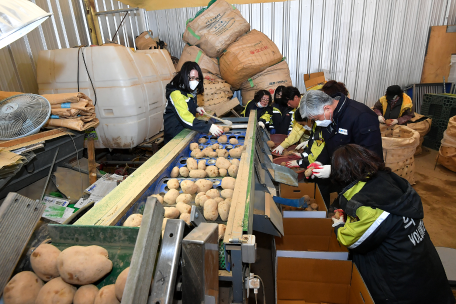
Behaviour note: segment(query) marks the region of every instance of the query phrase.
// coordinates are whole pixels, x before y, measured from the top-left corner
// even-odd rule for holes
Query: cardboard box
[[[304,81],[311,80],[309,79],[317,78],[323,76],[325,76],[324,72],[316,72],[318,73],[304,74]]]
[[[348,249],[337,241],[331,219],[301,218],[283,218],[284,237],[275,237],[277,253],[277,257],[288,257],[311,258],[327,259],[348,260]]]
[[[340,304],[373,304],[374,302],[356,266],[350,261],[329,260],[315,259],[290,258],[278,257],[276,267],[276,292],[278,304]]]
[[[283,215],[284,218],[326,218],[328,211],[327,209],[320,191],[318,187],[315,183],[299,183],[298,187],[295,187],[283,184],[280,184],[280,197],[293,199],[297,199],[307,195],[315,199],[315,203],[319,206],[318,211],[305,211],[301,209],[291,207],[289,208],[284,208]]]

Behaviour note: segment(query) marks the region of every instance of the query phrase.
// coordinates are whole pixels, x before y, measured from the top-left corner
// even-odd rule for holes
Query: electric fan
[[[0,101],[0,140],[9,140],[19,138],[36,133],[40,130],[40,129],[48,120],[51,113],[51,106],[48,100],[39,95],[31,94],[19,94]]]

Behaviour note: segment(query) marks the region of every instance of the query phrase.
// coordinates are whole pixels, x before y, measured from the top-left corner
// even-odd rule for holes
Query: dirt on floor
[[[416,184],[413,186],[420,196],[422,200],[424,211],[424,223],[434,245],[437,246],[456,248],[456,236],[454,233],[456,225],[456,172],[447,169],[439,164],[435,167],[438,151],[433,150],[423,147],[423,153],[415,157],[415,174]]]

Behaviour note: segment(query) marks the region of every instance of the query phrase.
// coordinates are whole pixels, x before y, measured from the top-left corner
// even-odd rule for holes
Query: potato
[[[184,221],[184,223],[185,221],[187,225],[191,226],[191,223],[190,218],[191,218],[189,213],[182,213],[179,218],[180,219]]]
[[[198,170],[205,170],[206,168],[206,160],[200,160],[198,163]]]
[[[226,198],[225,201],[227,203],[230,205],[231,205],[232,198]]]
[[[174,178],[178,177],[179,173],[179,169],[177,166],[173,168],[171,172],[170,177]]]
[[[175,179],[169,179],[167,183],[167,187],[170,189],[179,189],[180,185],[179,184],[179,180]]]
[[[311,199],[309,195],[303,195],[303,197],[306,202],[310,202]]]
[[[73,303],[74,294],[75,294],[77,288],[65,282],[62,277],[58,277],[51,280],[42,287],[39,292],[34,303],[37,304],[45,304],[54,303],[65,304],[69,304]],[[88,259],[88,264],[91,264],[92,267],[93,265]],[[78,265],[83,267],[85,265]],[[79,246],[73,246],[76,247],[81,247]]]
[[[230,208],[230,204],[229,204],[224,201],[223,201],[218,204],[218,212],[222,220],[222,221],[226,221],[228,218]]]
[[[164,207],[165,211],[164,216],[166,218],[174,219],[178,218],[180,213],[178,209],[174,207]]]
[[[168,218],[164,218],[162,222],[162,229],[161,230],[163,231],[165,229]]]
[[[195,183],[198,188],[197,192],[199,193],[204,192],[204,193],[213,188],[213,184],[211,181],[204,179],[199,179],[199,180],[195,182]]]
[[[117,299],[116,294],[115,284],[111,284],[105,286],[100,289],[95,299],[94,304],[120,304],[120,301]]]
[[[189,169],[186,167],[181,167],[179,170],[180,175],[183,177],[188,177],[189,175]]]
[[[3,291],[4,304],[34,304],[35,300],[43,286],[43,281],[34,273],[30,271],[24,271],[18,273],[8,282]]]
[[[192,158],[188,158],[186,162],[187,167],[190,171],[192,170],[196,170],[198,167],[197,162],[196,160]]]
[[[129,271],[130,267],[127,267],[119,274],[117,278],[114,287],[115,285],[115,295],[118,300],[121,301],[123,294]]]
[[[199,153],[201,153],[201,150],[200,149],[196,149],[191,152],[190,156],[194,158]]]
[[[174,189],[170,189],[164,196],[164,202],[170,205],[174,205],[176,203],[176,199],[179,195],[180,194],[178,190]]]
[[[222,224],[218,224],[218,238],[219,240],[223,238],[226,230],[226,225]]]
[[[190,150],[193,151],[197,149],[199,149],[199,147],[198,143],[191,143],[190,146]]]
[[[305,176],[308,177],[312,176],[313,172],[313,169],[315,168],[312,167],[305,170]]]
[[[227,141],[227,136],[225,135],[223,135],[218,138],[218,143],[226,143]]]
[[[230,161],[232,165],[235,165],[239,167],[240,161],[237,159],[231,159]]]
[[[224,189],[234,189],[235,183],[235,179],[232,177],[225,177],[222,179],[221,186]]]
[[[229,151],[229,155],[233,158],[240,158],[242,153],[242,148],[234,148]]]
[[[195,199],[195,204],[200,206],[204,206],[205,201],[209,200],[207,199],[212,199],[208,196],[207,196],[205,192],[201,192],[200,194],[199,192]]]
[[[57,262],[60,275],[63,280],[68,283],[78,285],[84,285],[94,283],[103,277],[112,270],[113,263],[109,260],[107,250],[99,246],[94,245],[86,247],[80,246],[72,246],[62,251],[59,256]]]
[[[176,205],[176,207],[181,214],[184,213],[190,213],[191,211],[191,206],[187,204],[182,202],[178,202]]]
[[[276,145],[275,144],[274,142],[270,140],[271,141],[267,141],[267,143],[268,147],[272,148]]]
[[[30,258],[30,262],[33,270],[38,277],[44,281],[48,281],[52,279],[60,276],[57,265],[57,259],[61,252],[58,248],[50,244],[40,244],[35,250],[32,254]]]
[[[207,174],[205,170],[203,170],[197,169],[199,170],[194,170],[190,171],[190,172],[189,176],[193,178],[205,178]]]
[[[313,209],[309,206],[304,209],[306,211],[313,211]]]
[[[211,158],[217,158],[218,154],[217,156],[217,152],[214,151],[210,153],[209,156]]]
[[[220,158],[217,158],[216,162],[216,166],[220,169],[225,169],[229,170],[228,169],[231,165],[231,164],[228,160],[223,157],[218,157]]]
[[[319,207],[318,208],[318,204],[314,203],[312,203],[311,205],[310,203],[310,207],[314,210],[317,211]]]
[[[232,165],[228,168],[228,172],[231,177],[236,177],[238,172],[238,166],[234,165]]]
[[[198,188],[193,181],[187,180],[185,180],[181,182],[181,188],[184,193],[189,194],[194,194],[197,192]],[[198,170],[194,170],[189,173],[191,173],[194,171],[200,171]]]
[[[206,194],[208,196],[213,199],[217,197],[220,197],[220,194],[218,190],[216,189],[211,189],[207,191]]]
[[[227,169],[219,169],[219,176],[224,177],[226,176],[228,172]]]
[[[209,157],[210,156],[212,152],[214,152],[210,147],[206,147],[202,152],[206,155],[205,156]]]
[[[218,204],[212,199],[208,199],[204,204],[204,215],[205,219],[209,220],[214,221],[217,219],[218,215]]]
[[[229,152],[225,149],[219,149],[215,152],[217,152],[217,156],[220,157],[225,157],[225,158],[229,156]]]
[[[222,146],[217,143],[215,144],[214,144],[210,147],[214,150],[216,150],[220,148]]]
[[[218,168],[215,166],[208,166],[206,169],[207,176],[210,177],[217,177],[219,175]]]
[[[200,138],[198,141],[198,143],[202,144],[207,142],[207,138]]]
[[[222,190],[220,194],[221,194],[222,197],[226,199],[227,198],[231,198],[233,195],[233,190],[231,189],[225,189],[223,190]]]
[[[156,197],[158,201],[159,201],[162,205],[164,201],[162,196],[159,194],[153,194],[155,195],[151,195],[151,197]]]
[[[192,195],[190,194],[182,193],[184,194],[180,194],[176,199],[176,203],[178,204],[179,202],[187,204],[190,204],[192,200]]]
[[[228,127],[224,127],[223,130],[223,132],[229,132],[230,130],[230,128]]]
[[[197,154],[196,152],[195,158],[199,159],[207,157],[206,156],[204,152],[198,152]]]
[[[230,138],[229,143],[233,145],[237,145],[238,144],[238,140],[235,138]]]
[[[140,227],[142,219],[142,215],[140,214],[132,214],[126,219],[122,226],[133,227]]]
[[[92,285],[94,284],[90,284],[88,285],[84,285],[79,288],[74,295],[73,304],[93,304],[96,297],[99,291],[97,287],[98,286]]]

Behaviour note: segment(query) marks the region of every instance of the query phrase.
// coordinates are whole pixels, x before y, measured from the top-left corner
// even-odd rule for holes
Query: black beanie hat
[[[389,86],[386,91],[386,96],[387,100],[392,100],[394,96],[398,96],[401,97],[403,93],[403,91],[400,86],[396,85],[391,85],[393,86]]]

